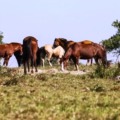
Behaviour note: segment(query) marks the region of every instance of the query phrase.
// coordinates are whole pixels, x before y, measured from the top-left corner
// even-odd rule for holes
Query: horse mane
[[[67,46],[66,44],[67,49],[76,42],[73,41],[71,40],[67,42]]]
[[[12,46],[21,45],[22,47],[22,44],[20,43],[15,42],[12,42],[8,44],[12,44]]]
[[[65,42],[68,41],[66,38],[58,38],[61,40]]]

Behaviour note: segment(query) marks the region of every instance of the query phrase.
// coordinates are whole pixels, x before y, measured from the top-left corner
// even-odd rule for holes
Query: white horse
[[[52,56],[58,58],[58,63],[63,56],[64,56],[65,52],[65,50],[60,46],[59,46],[55,48],[53,48],[53,46],[49,44],[46,44],[46,45],[42,47],[38,50],[40,50],[40,53],[38,53],[42,55],[40,55],[41,57],[40,58],[42,61],[42,65],[44,68],[44,64],[46,55],[47,55],[47,59],[50,66],[52,66],[52,63],[50,61],[52,57]],[[43,54],[44,52],[44,56]]]

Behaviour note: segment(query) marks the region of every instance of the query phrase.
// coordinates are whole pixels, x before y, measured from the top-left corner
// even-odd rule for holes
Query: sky
[[[3,42],[6,43],[13,42],[17,42],[22,43],[24,38],[28,36],[34,36],[38,41],[39,47],[43,46],[46,44],[53,44],[55,38],[60,37],[75,41],[90,40],[98,43],[102,40],[108,39],[110,37],[115,34],[116,34],[117,30],[112,25],[113,21],[118,20],[119,22],[120,18],[120,0],[67,0],[0,0],[0,31],[2,31],[4,37]],[[10,60],[8,66],[10,67],[17,66],[17,64],[16,60],[13,56]],[[114,59],[113,55],[108,55],[108,59]]]

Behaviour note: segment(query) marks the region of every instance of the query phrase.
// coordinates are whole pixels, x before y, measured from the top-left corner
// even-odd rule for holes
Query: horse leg
[[[44,67],[44,63],[45,59],[43,58],[41,59],[42,63],[42,67]]]
[[[76,70],[79,71],[79,65],[78,67],[79,58],[76,58]]]
[[[93,63],[93,58],[91,58],[91,67]]]
[[[31,73],[33,73],[33,66],[34,62],[33,58],[31,58]]]
[[[95,57],[94,59],[96,64],[99,65],[101,65],[99,63],[99,59]]]
[[[87,59],[86,67],[87,65],[88,67],[90,59]]]
[[[35,55],[34,57],[34,60],[35,72],[38,72],[37,68],[36,59],[37,59]]]
[[[28,59],[26,63],[27,64],[28,72],[30,72],[30,59]]]
[[[79,71],[79,65],[78,67],[79,59],[78,57],[74,57],[72,58],[75,65],[77,71]]]
[[[6,66],[4,65],[8,66],[8,62],[11,56],[8,56],[4,58],[4,60],[3,65]]]
[[[60,65],[60,59],[62,58],[58,58],[57,61],[58,65]]]
[[[4,58],[3,66],[5,66],[7,62],[6,58]]]
[[[50,66],[52,66],[52,62],[51,64],[50,60],[48,60]]]
[[[92,66],[92,61],[93,63],[92,57],[91,59],[87,59],[87,60],[86,66],[90,66],[88,65]]]
[[[25,60],[23,64],[24,66],[24,74],[27,74],[26,66],[26,62]]]
[[[64,60],[62,57],[60,60],[61,68],[61,69],[63,72],[66,68],[67,64],[67,60]]]
[[[108,64],[106,59],[105,58],[101,58],[102,64],[104,67],[104,68],[109,66],[108,65]]]
[[[52,56],[53,55],[49,53],[48,56],[48,62],[51,67],[52,65],[52,63],[50,61]]]

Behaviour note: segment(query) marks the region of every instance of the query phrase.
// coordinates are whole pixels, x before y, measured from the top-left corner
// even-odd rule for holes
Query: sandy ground
[[[50,74],[56,74],[59,73],[66,74],[70,73],[68,74],[78,75],[82,75],[87,73],[89,72],[79,71],[67,71],[69,70],[62,71],[55,68],[51,68],[46,70],[42,69],[38,69],[38,72],[30,73],[32,72],[27,73],[33,75],[45,73]],[[24,72],[23,68],[18,68],[14,69],[16,68],[11,68],[11,69],[14,75],[14,71],[16,73],[17,71],[17,74],[23,75],[24,73]]]

